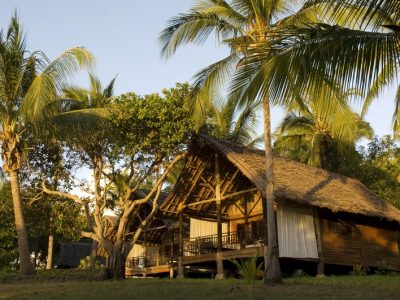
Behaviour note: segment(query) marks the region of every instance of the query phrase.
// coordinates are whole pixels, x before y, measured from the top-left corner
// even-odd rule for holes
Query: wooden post
[[[325,264],[324,263],[323,247],[322,240],[322,236],[321,223],[318,208],[314,209],[314,224],[317,242],[317,248],[318,252],[319,260],[317,267],[317,277],[321,277],[325,276],[324,271]]]
[[[223,262],[221,258],[222,246],[222,229],[221,206],[221,191],[220,172],[219,159],[218,154],[215,154],[215,179],[216,183],[215,190],[217,221],[217,252],[216,256],[217,268],[217,272],[216,279],[223,279],[224,277]]]
[[[171,279],[174,278],[174,256],[173,258],[174,253],[173,249],[174,245],[174,227],[172,227],[171,238],[171,245],[170,262],[170,277]]]
[[[142,276],[145,278],[147,278],[147,255],[148,257],[147,249],[147,233],[148,232],[144,231],[144,254],[143,252],[144,258],[144,265],[145,263],[143,270]]]
[[[178,267],[178,273],[177,278],[181,279],[184,278],[183,261],[182,262],[183,256],[184,255],[183,252],[184,252],[183,245],[183,213],[184,212],[180,211],[179,216],[179,248]]]

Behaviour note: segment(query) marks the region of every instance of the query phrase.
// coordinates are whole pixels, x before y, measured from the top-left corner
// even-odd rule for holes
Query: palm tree
[[[255,147],[257,143],[262,142],[262,137],[257,137],[256,129],[259,124],[257,117],[257,111],[260,107],[260,102],[249,103],[242,109],[238,108],[237,99],[231,98],[226,101],[217,101],[211,104],[209,113],[204,113],[201,119],[202,123],[198,124],[199,131],[216,137],[225,140],[237,143],[251,147]]]
[[[340,164],[339,158],[349,157],[356,154],[355,143],[362,138],[371,138],[373,134],[372,128],[356,113],[344,102],[338,101],[331,101],[331,105],[327,105],[325,99],[317,99],[313,101],[303,101],[305,105],[300,107],[294,103],[288,107],[286,116],[275,131],[275,138],[274,151],[281,155],[291,157],[305,163],[333,171],[338,171]]]
[[[29,53],[26,48],[26,38],[19,23],[16,15],[13,15],[7,33],[0,33],[0,116],[1,130],[0,134],[1,144],[1,152],[3,163],[3,169],[10,177],[17,234],[20,265],[20,273],[31,274],[35,271],[31,262],[20,193],[19,172],[23,159],[23,155],[30,137],[39,131],[47,131],[51,129],[49,125],[54,110],[49,108],[55,100],[67,78],[75,71],[81,67],[89,65],[93,60],[92,55],[83,48],[74,48],[67,51],[51,62],[40,52]]]
[[[199,0],[188,13],[181,14],[169,20],[169,26],[163,30],[160,36],[162,47],[162,54],[167,57],[171,56],[181,44],[192,43],[202,44],[215,31],[217,40],[231,49],[230,55],[200,71],[195,77],[192,96],[195,100],[196,108],[206,108],[215,91],[226,85],[249,54],[254,55],[251,50],[275,36],[276,29],[295,25],[303,19],[315,20],[311,7],[294,16],[282,17],[289,14],[295,7],[298,1],[291,1],[275,0],[271,1],[259,0],[215,0],[203,1]],[[266,165],[266,181],[264,219],[268,231],[264,256],[265,262],[265,274],[264,279],[265,283],[281,283],[281,277],[279,262],[277,235],[274,206],[273,160],[271,142],[270,105],[292,100],[293,97],[279,98],[271,98],[264,93],[262,99],[257,92],[250,93],[251,87],[249,83],[251,78],[247,77],[246,84],[238,85],[231,87],[241,96],[236,99],[252,102],[261,99],[264,113],[264,134]],[[272,58],[276,51],[268,51],[267,57]],[[245,95],[240,91],[248,88]]]
[[[109,100],[113,95],[114,89],[115,78],[114,77],[104,89],[99,79],[93,74],[89,73],[90,84],[90,88],[88,89],[72,86],[65,87],[63,90],[64,94],[63,97],[71,101],[68,102],[71,104],[70,110],[82,109],[95,108],[104,108],[107,104]]]
[[[274,40],[258,44],[252,51],[253,56],[242,64],[235,77],[235,85],[239,87],[244,86],[251,86],[253,92],[272,95],[279,98],[284,98],[290,94],[293,86],[302,93],[313,93],[316,98],[332,96],[318,87],[322,78],[328,81],[340,83],[343,89],[356,88],[366,95],[362,112],[362,116],[366,113],[371,103],[380,93],[382,89],[395,83],[398,73],[398,66],[400,62],[400,24],[399,2],[392,0],[339,0],[335,1],[315,0],[308,0],[302,9],[308,10],[312,6],[319,6],[317,13],[328,15],[319,19],[326,22],[300,24],[284,30],[277,30]],[[393,117],[393,128],[396,133],[399,129],[400,119],[400,88],[398,87],[395,103],[395,111]],[[287,77],[288,72],[293,80],[291,85],[288,84]],[[275,57],[270,59],[269,51],[275,51]],[[273,82],[265,79],[273,77]]]

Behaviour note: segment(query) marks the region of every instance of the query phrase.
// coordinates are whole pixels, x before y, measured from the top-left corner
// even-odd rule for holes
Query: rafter
[[[220,199],[221,201],[224,200],[237,196],[259,190],[256,188],[251,188],[253,189],[249,189],[233,193],[223,196]],[[212,202],[216,202],[218,200],[215,198],[211,199],[196,202],[187,204],[182,207],[183,208],[190,207],[198,205]]]

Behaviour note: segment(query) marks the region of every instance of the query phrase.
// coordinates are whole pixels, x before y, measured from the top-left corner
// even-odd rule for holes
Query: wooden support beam
[[[215,189],[216,200],[217,222],[217,253],[216,257],[217,265],[217,273],[216,278],[219,279],[223,279],[224,277],[223,262],[221,258],[222,246],[222,231],[221,208],[221,187],[220,172],[219,159],[218,154],[215,154],[215,180],[216,184]]]
[[[210,221],[215,222],[216,220],[216,213],[214,212],[210,212],[195,210],[186,208],[182,211],[187,215],[189,215],[198,219],[206,221]],[[225,222],[229,220],[228,215],[226,214],[222,214],[221,212],[221,218],[223,222]]]
[[[177,278],[181,278],[180,279],[184,278],[183,264],[182,261],[184,249],[183,248],[183,214],[182,210],[179,214],[179,248],[178,267],[178,271]]]
[[[219,197],[219,201],[227,200],[227,199],[244,194],[251,192],[257,191],[259,189],[255,188],[250,188],[252,189],[249,189],[237,192],[223,196],[221,196]],[[200,201],[187,204],[182,207],[182,209],[188,207],[190,207],[206,203],[215,202],[217,202],[217,198],[218,200],[217,196],[216,198]]]
[[[228,183],[225,186],[221,193],[222,195],[226,195],[225,194],[227,190],[232,184],[235,179],[239,173],[240,172],[239,169],[236,169],[235,173],[233,175],[230,179]]]
[[[317,276],[325,276],[324,271],[324,265],[325,267],[324,261],[324,257],[322,239],[322,234],[320,217],[319,213],[318,208],[314,208],[314,224],[316,236],[317,244],[317,249],[319,258],[319,262],[317,266]]]

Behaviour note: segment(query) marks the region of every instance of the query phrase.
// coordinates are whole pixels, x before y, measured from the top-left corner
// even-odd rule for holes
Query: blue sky
[[[227,49],[219,47],[215,41],[211,40],[201,47],[193,45],[183,47],[170,59],[166,61],[160,57],[160,47],[157,40],[159,32],[164,28],[168,19],[181,12],[185,12],[193,2],[189,0],[162,0],[154,1],[120,0],[109,1],[101,0],[71,0],[67,1],[47,0],[24,1],[8,0],[1,3],[2,7],[0,11],[0,27],[5,29],[13,12],[17,8],[20,19],[28,35],[28,50],[42,50],[52,59],[63,51],[75,46],[83,46],[90,50],[97,58],[97,62],[94,72],[103,83],[107,83],[118,74],[115,89],[116,94],[133,91],[139,94],[158,92],[163,88],[171,87],[177,82],[189,81],[197,71],[227,54]],[[375,102],[366,118],[371,124],[378,135],[389,134],[393,104],[394,92],[392,91],[380,97],[379,101]],[[274,109],[272,113],[273,127],[281,120],[282,114],[279,109]],[[76,83],[83,86],[87,85],[86,73],[76,77]]]

